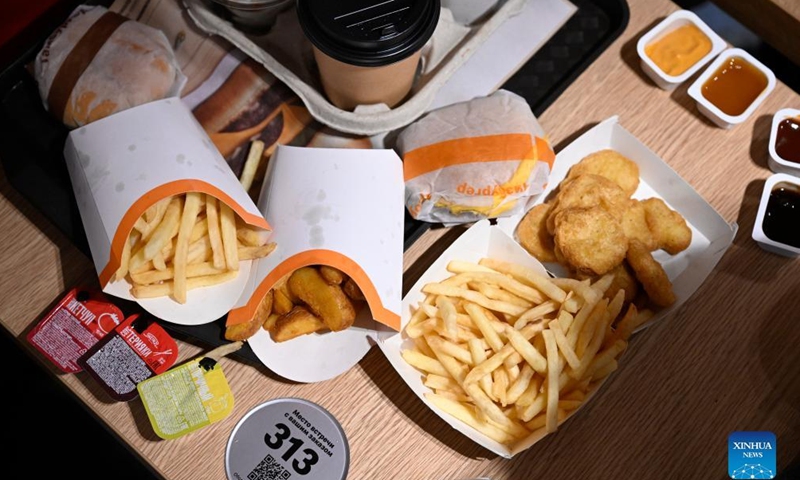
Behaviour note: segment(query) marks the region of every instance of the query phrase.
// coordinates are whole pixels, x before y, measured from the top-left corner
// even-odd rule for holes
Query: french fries
[[[246,161],[245,162],[241,176],[240,181],[245,191],[249,191],[251,187],[263,155],[265,147],[265,143],[261,140],[254,140],[251,144]]]
[[[224,204],[220,204],[219,214],[220,220],[220,227],[224,256],[228,270],[238,270],[239,266],[238,250],[239,246],[236,229],[235,214],[231,208]]]
[[[160,200],[146,210],[144,214],[136,221],[122,252],[120,265],[114,276],[115,280],[128,279],[132,285],[131,292],[135,298],[147,298],[170,296],[178,303],[186,303],[188,290],[215,285],[232,280],[238,275],[238,261],[264,257],[273,251],[276,245],[266,242],[267,235],[249,235],[248,240],[255,238],[263,239],[259,245],[245,244],[237,238],[236,215],[232,209],[212,196],[197,192],[189,192]]]
[[[425,297],[404,329],[405,338],[413,340],[413,347],[403,350],[402,358],[423,375],[423,383],[432,391],[425,396],[432,404],[492,439],[511,447],[540,429],[550,434],[584,402],[606,377],[617,369],[619,357],[627,346],[629,336],[648,314],[631,309],[621,311],[623,292],[604,299],[609,283],[605,278],[594,282],[564,282],[543,276],[528,268],[485,257],[477,263],[453,260],[448,266],[450,278],[423,286]]]
[[[226,265],[220,230],[218,204],[217,199],[207,194],[206,199],[206,212],[208,228],[207,228],[209,240],[212,252],[212,261],[215,268],[224,269]]]

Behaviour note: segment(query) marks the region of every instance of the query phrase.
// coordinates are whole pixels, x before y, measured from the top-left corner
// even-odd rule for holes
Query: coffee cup
[[[411,91],[419,64],[421,49],[433,34],[439,17],[440,0],[345,0],[333,2],[329,0],[297,0],[297,12],[300,24],[311,44],[324,92],[331,103],[344,110],[352,110],[359,105],[386,104],[390,109],[401,103]]]

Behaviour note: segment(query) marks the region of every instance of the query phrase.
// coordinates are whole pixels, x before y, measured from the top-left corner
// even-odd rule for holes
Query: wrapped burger
[[[110,11],[101,6],[80,5],[76,8],[69,17],[47,40],[35,60],[35,75],[45,107],[57,118],[70,128],[78,127],[120,111],[149,102],[179,95],[186,82],[170,45],[163,32]]]
[[[434,110],[402,131],[398,137],[396,147],[404,161],[405,195],[406,206],[414,219],[430,222],[449,224],[469,223],[483,219],[515,215],[525,212],[542,192],[546,186],[555,156],[543,130],[524,99],[507,91],[500,90],[491,95]]]

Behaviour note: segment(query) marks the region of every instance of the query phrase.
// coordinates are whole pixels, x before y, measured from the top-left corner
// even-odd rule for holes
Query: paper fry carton
[[[447,269],[447,264],[451,261],[456,260],[478,263],[481,258],[493,258],[521,265],[532,269],[543,275],[548,275],[543,265],[530,255],[499,227],[490,225],[487,219],[475,224],[464,233],[434,262],[409,291],[402,301],[401,320],[401,328],[405,328],[411,318],[412,313],[425,298],[422,288],[429,283],[439,282],[453,275]],[[381,332],[379,347],[401,377],[416,395],[441,418],[451,426],[485,448],[498,455],[509,458],[528,448],[546,435],[544,428],[534,431],[527,437],[512,446],[501,444],[442,410],[428,400],[424,395],[433,391],[423,384],[423,374],[404,360],[401,351],[414,348],[414,342],[401,332]],[[602,387],[603,381],[595,386],[586,397],[584,404]],[[567,415],[558,425],[565,423],[582,405]]]
[[[258,205],[275,230],[269,240],[278,244],[276,252],[254,262],[249,283],[236,308],[228,316],[228,324],[243,322],[252,317],[264,296],[281,278],[306,265],[329,265],[341,270],[355,281],[366,298],[366,305],[360,310],[354,326],[338,332],[327,331],[303,335],[284,342],[275,343],[268,332],[262,329],[247,341],[253,351],[266,366],[283,377],[300,382],[314,382],[329,379],[342,373],[357,363],[374,343],[377,330],[384,327],[399,331],[403,264],[403,206],[404,186],[401,160],[392,150],[367,150],[308,148],[279,146],[270,160]]]
[[[211,322],[225,315],[235,304],[245,287],[250,272],[250,261],[241,262],[239,273],[234,280],[209,287],[189,290],[186,303],[182,304],[167,296],[137,300],[130,294],[131,284],[126,280],[111,281],[119,266],[123,248],[136,220],[155,202],[174,195],[189,192],[202,192],[213,196],[233,209],[246,223],[267,230],[271,229],[263,216],[187,107],[176,97],[142,105],[113,115],[72,131],[68,136],[64,152],[73,188],[97,273],[104,292],[125,299],[137,301],[146,310],[161,319],[178,324],[195,325]]]

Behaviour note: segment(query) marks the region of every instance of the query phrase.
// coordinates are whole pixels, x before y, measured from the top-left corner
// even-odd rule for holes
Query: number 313
[[[265,434],[264,439],[265,444],[270,448],[275,450],[279,449],[283,446],[284,440],[288,440],[291,445],[281,457],[287,463],[290,459],[304,444],[303,440],[294,437],[290,437],[291,433],[290,429],[284,423],[279,423],[274,426],[278,431],[275,435]],[[318,459],[317,453],[308,447],[302,450],[305,455],[301,462],[296,459],[292,460],[292,468],[300,475],[305,475],[309,473],[313,465],[317,463]]]

